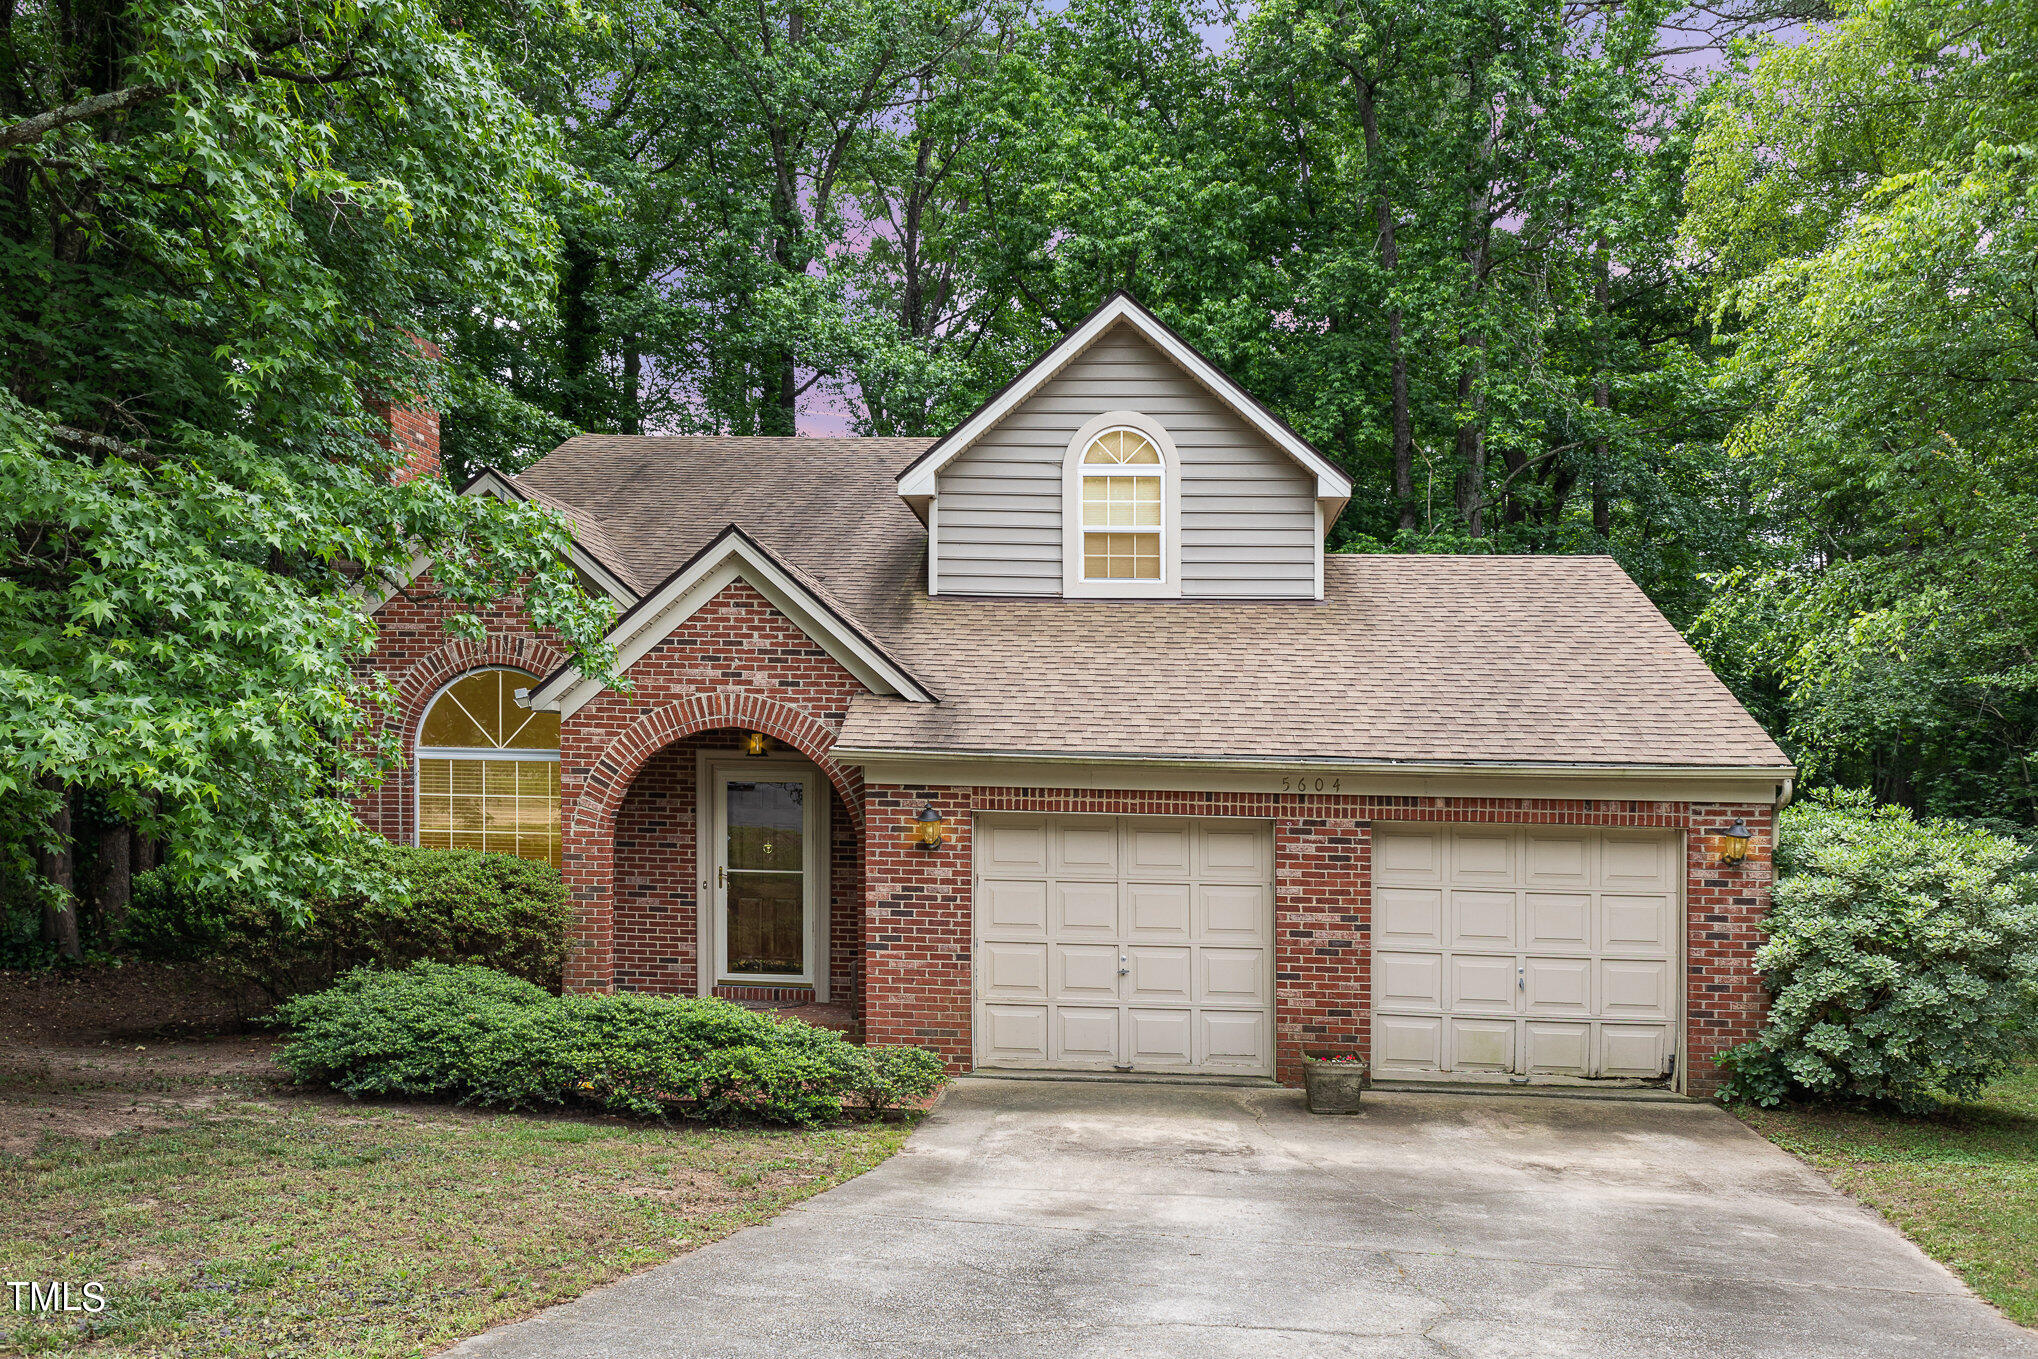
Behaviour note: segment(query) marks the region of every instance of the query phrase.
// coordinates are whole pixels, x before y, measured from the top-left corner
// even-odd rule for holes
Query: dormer
[[[1152,314],[1120,292],[899,476],[898,491],[928,527],[928,594],[1119,598],[1322,598],[1324,536],[1352,493],[1349,480],[1287,426]]]

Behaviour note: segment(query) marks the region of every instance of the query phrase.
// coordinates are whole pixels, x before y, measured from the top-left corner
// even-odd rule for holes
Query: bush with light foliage
[[[1875,805],[1864,792],[1834,791],[1815,794],[1780,817],[1773,905],[1756,963],[1773,995],[1768,1025],[1758,1038],[1724,1055],[1730,1075],[1722,1097],[1770,1105],[1796,1098],[1888,1103],[1913,1112],[1934,1108],[1940,1095],[1973,1098],[2026,1049],[2038,1011],[2038,878],[2029,870],[2030,850],[2014,840],[1952,821],[1920,821],[1902,808]]]

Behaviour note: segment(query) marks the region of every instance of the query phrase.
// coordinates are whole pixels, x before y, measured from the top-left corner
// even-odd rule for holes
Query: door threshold
[[[1370,1086],[1371,1091],[1386,1093],[1481,1095],[1663,1103],[1706,1103],[1661,1086],[1628,1086],[1598,1087],[1581,1085],[1492,1083],[1457,1081],[1375,1079]]]
[[[1087,1071],[1071,1071],[1012,1068],[979,1068],[954,1079],[961,1081],[983,1080],[990,1081],[1072,1082],[1282,1089],[1273,1078],[1215,1074]]]

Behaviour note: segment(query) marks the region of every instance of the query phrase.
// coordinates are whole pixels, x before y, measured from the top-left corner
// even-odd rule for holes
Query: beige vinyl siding
[[[939,589],[956,594],[1059,595],[1062,584],[1062,472],[1069,441],[1084,424],[1106,410],[1138,410],[1165,426],[1181,457],[1182,592],[1184,596],[1312,597],[1316,558],[1314,479],[1135,332],[1122,324],[1105,334],[943,470],[939,477]]]

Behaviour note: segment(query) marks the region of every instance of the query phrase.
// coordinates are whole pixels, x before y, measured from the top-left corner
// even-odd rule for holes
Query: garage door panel
[[[1194,997],[1194,960],[1191,948],[1139,945],[1131,945],[1125,951],[1129,970],[1121,998],[1132,1000],[1179,1000],[1186,1003]]]
[[[1447,1007],[1455,1012],[1494,1014],[1514,1014],[1517,1008],[1516,997],[1518,976],[1516,959],[1511,956],[1453,955],[1448,958]]]
[[[1526,1074],[1532,1075],[1588,1076],[1592,1068],[1592,1025],[1586,1022],[1570,1023],[1552,1020],[1528,1019],[1522,1025]]]
[[[1049,889],[1052,898],[1051,927],[1057,938],[1089,937],[1114,940],[1120,935],[1119,904],[1119,886],[1114,882],[1078,882],[1051,882]]]
[[[1052,1008],[1053,1049],[1050,1056],[1057,1062],[1122,1065],[1123,1042],[1121,1012],[1117,1007],[1082,1007],[1059,1005]]]
[[[1010,874],[1038,877],[1045,873],[1047,866],[1048,824],[1045,817],[1007,821],[1001,820],[987,826],[977,841],[985,874]]]
[[[1672,1031],[1665,1025],[1622,1025],[1609,1023],[1602,1026],[1600,1036],[1600,1074],[1613,1077],[1654,1078],[1667,1073]]]
[[[1264,885],[1203,884],[1195,888],[1200,902],[1201,940],[1213,943],[1257,942],[1266,939],[1271,919],[1271,888]]]
[[[1448,873],[1453,884],[1461,886],[1485,885],[1510,886],[1516,882],[1518,870],[1517,857],[1518,836],[1509,830],[1456,831],[1449,838]]]
[[[1413,886],[1441,886],[1445,880],[1445,832],[1440,829],[1383,829],[1374,836],[1374,872],[1376,885]]]
[[[1268,999],[1266,992],[1266,952],[1261,949],[1226,948],[1205,947],[1197,952],[1201,970],[1200,983],[1195,999],[1201,1003],[1263,1005]]]
[[[979,907],[985,929],[1004,935],[1021,934],[1045,939],[1049,922],[1048,885],[1044,880],[1028,881],[987,879],[980,883]]]
[[[1671,951],[1675,913],[1675,898],[1666,894],[1605,894],[1599,899],[1603,948],[1608,952],[1664,954]]]
[[[1592,949],[1593,896],[1588,892],[1526,892],[1524,896],[1524,948],[1531,951],[1586,951]]]
[[[1001,941],[986,943],[979,952],[983,972],[982,979],[988,995],[998,999],[1034,999],[1044,1001],[1049,997],[1048,946],[1044,943],[1028,943]]]
[[[1374,983],[1379,1005],[1439,1010],[1444,1007],[1443,957],[1433,954],[1380,953],[1376,955]]]
[[[1205,882],[1268,883],[1273,876],[1272,838],[1263,827],[1227,827],[1205,823],[1195,834],[1196,875]]]
[[[1675,1062],[1682,1005],[1681,951],[1683,850],[1681,836],[1656,830],[1567,826],[1374,827],[1373,969],[1375,1070],[1379,1073],[1481,1079],[1661,1078]]]
[[[1139,1067],[1184,1068],[1196,1064],[1194,1013],[1188,1009],[1167,1009],[1134,1007],[1126,1012],[1128,1029],[1126,1049],[1130,1064]]]
[[[1029,1066],[1046,1066],[1049,1061],[1050,1046],[1048,1028],[1049,1007],[1045,1004],[1028,1005],[991,1004],[984,1006],[981,1021],[984,1030],[979,1045],[991,1060],[1007,1064]]]
[[[1470,949],[1513,949],[1517,934],[1518,897],[1515,892],[1455,890],[1449,893],[1450,947]]]
[[[1587,834],[1575,832],[1531,830],[1524,833],[1523,848],[1524,885],[1536,888],[1589,888],[1592,882],[1591,841]]]
[[[1586,1017],[1594,1013],[1592,982],[1594,964],[1590,958],[1555,958],[1529,957],[1523,963],[1523,1000],[1525,1013],[1541,1015],[1565,1014]]]
[[[1049,821],[1051,854],[1047,872],[1056,877],[1116,878],[1119,870],[1119,834],[1117,824],[1110,818],[1084,819],[1063,818]]]
[[[1188,883],[1128,882],[1123,889],[1127,917],[1126,932],[1132,939],[1189,941],[1193,933],[1192,886]]]
[[[1052,973],[1053,997],[1057,1000],[1117,1001],[1120,991],[1119,969],[1120,951],[1116,944],[1090,944],[1058,943],[1052,946]]]
[[[1451,1070],[1460,1072],[1505,1073],[1514,1069],[1517,1022],[1511,1019],[1452,1018],[1448,1029],[1451,1051]]]
[[[1237,1011],[1205,1009],[1198,1012],[1197,1058],[1200,1064],[1212,1070],[1261,1072],[1272,1069],[1268,1019],[1265,1010]]]
[[[1439,1016],[1382,1015],[1376,1021],[1376,1064],[1381,1071],[1414,1074],[1436,1073],[1444,1068],[1443,1041],[1445,1020]]]
[[[1603,838],[1600,884],[1604,889],[1616,891],[1649,890],[1664,892],[1674,890],[1672,857],[1669,851],[1671,842],[1661,835],[1607,832]]]
[[[1390,888],[1376,888],[1373,902],[1376,937],[1382,946],[1442,948],[1443,944],[1443,891],[1439,888]]]
[[[1667,960],[1602,959],[1599,964],[1601,999],[1600,1012],[1608,1018],[1667,1019],[1672,1015],[1674,973]]]
[[[1189,823],[1134,822],[1128,825],[1125,835],[1123,871],[1128,877],[1144,879],[1178,879],[1185,882],[1191,877],[1192,831]]]

